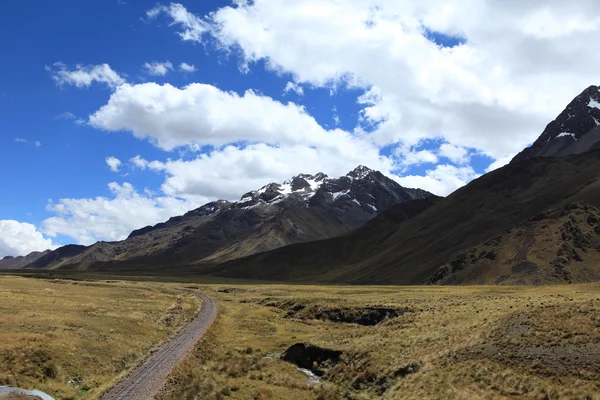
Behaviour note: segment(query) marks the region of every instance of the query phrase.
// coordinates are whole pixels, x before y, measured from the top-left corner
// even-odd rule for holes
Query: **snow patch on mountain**
[[[339,198],[348,194],[348,192],[350,191],[347,190],[343,191],[335,192],[331,193],[333,201],[335,201]]]
[[[577,140],[576,135],[572,133],[564,132],[563,132],[556,136],[556,138],[565,137],[571,136],[574,140]]]
[[[590,102],[588,103],[588,107],[593,108],[595,108],[600,109],[600,102],[597,101],[593,99],[590,99]]]

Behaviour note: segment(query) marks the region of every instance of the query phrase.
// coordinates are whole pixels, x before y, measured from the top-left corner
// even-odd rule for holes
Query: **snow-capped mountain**
[[[322,173],[297,175],[282,183],[271,183],[241,196],[240,201],[232,202],[221,200],[208,203],[181,216],[174,217],[163,223],[133,231],[127,239],[119,242],[100,242],[81,250],[77,255],[66,257],[54,257],[52,253],[36,262],[35,267],[60,267],[64,265],[119,262],[119,264],[147,266],[152,265],[186,265],[196,263],[211,264],[295,243],[326,238],[342,234],[361,225],[379,213],[398,203],[427,197],[432,194],[422,190],[405,188],[379,172],[360,165],[343,177],[331,178]],[[52,261],[45,266],[45,260]]]
[[[511,163],[532,157],[558,157],[583,153],[600,147],[600,88],[596,86],[590,86],[574,99],[556,119],[548,124],[544,131],[531,147],[525,149],[512,159]]]
[[[314,175],[306,174],[297,175],[281,184],[271,183],[257,190],[246,193],[238,202],[231,206],[235,208],[250,209],[255,207],[279,204],[288,205],[292,203],[303,203],[305,207],[316,207],[336,203],[346,203],[351,202],[360,207],[367,213],[372,214],[383,211],[393,204],[413,199],[427,197],[430,193],[417,189],[404,188],[379,172],[361,165],[344,176],[333,179],[322,173]]]

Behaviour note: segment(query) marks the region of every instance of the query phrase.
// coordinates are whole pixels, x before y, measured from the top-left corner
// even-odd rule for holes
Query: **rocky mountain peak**
[[[349,172],[346,176],[356,179],[362,179],[369,175],[370,173],[374,172],[373,170],[363,165],[359,165],[353,170]]]
[[[548,124],[544,131],[531,147],[525,149],[510,161],[515,162],[532,157],[558,157],[583,153],[600,147],[600,90],[599,86],[591,85],[569,103],[564,111],[560,113],[556,119]]]
[[[379,212],[398,202],[419,198],[426,198],[430,193],[417,189],[410,189],[404,188],[382,174],[363,165],[360,165],[346,175],[338,178],[329,178],[325,173],[309,174],[299,174],[282,183],[271,183],[259,189],[244,194],[239,202],[232,204],[233,208],[249,209],[254,207],[280,204],[286,207],[293,203],[299,202],[306,207],[323,206],[339,202],[346,203],[350,206],[357,206],[372,214]]]

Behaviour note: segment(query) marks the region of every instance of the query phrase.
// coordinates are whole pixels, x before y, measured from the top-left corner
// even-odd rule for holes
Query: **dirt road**
[[[141,365],[133,371],[126,377],[102,395],[99,400],[119,400],[123,399],[134,400],[145,400],[152,399],[162,388],[168,375],[172,370],[191,350],[212,323],[217,313],[216,305],[213,300],[201,294],[193,293],[202,300],[202,308],[196,319],[178,333],[177,336],[157,350]]]

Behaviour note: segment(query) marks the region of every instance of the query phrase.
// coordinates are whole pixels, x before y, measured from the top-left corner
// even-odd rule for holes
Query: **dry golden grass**
[[[162,398],[171,399],[422,399],[600,399],[600,284],[534,287],[471,286],[467,287],[375,287],[260,285],[211,285],[201,288],[219,304],[219,318],[196,349],[172,375]],[[326,372],[320,383],[308,385],[306,376],[279,357],[291,344],[307,342],[321,347],[343,351],[340,362]],[[359,308],[368,306],[379,306],[408,309],[403,315],[376,326],[369,326],[309,319],[330,308]],[[294,305],[312,305],[310,314],[288,313]],[[419,364],[423,366],[418,372],[406,373],[407,367]]]
[[[93,399],[146,357],[152,348],[160,344],[194,317],[198,310],[199,303],[194,296],[180,293],[174,285],[155,283],[105,281],[91,282],[60,280],[51,281],[2,276],[0,280],[0,384],[30,389],[39,389],[59,399]]]
[[[477,286],[459,287],[321,286],[236,284],[199,285],[201,290],[218,302],[219,318],[186,360],[171,375],[161,399],[392,399],[600,399],[600,284],[531,287]],[[0,276],[0,384],[43,390],[61,399],[93,399],[146,356],[151,349],[192,318],[199,306],[194,298],[178,292],[186,286],[182,283],[39,280]],[[279,357],[291,345],[302,342],[343,352],[337,365],[327,367],[320,383],[309,384],[305,375]],[[402,310],[401,315],[373,327],[321,319],[324,315],[333,318],[360,316],[359,308],[380,307]]]

